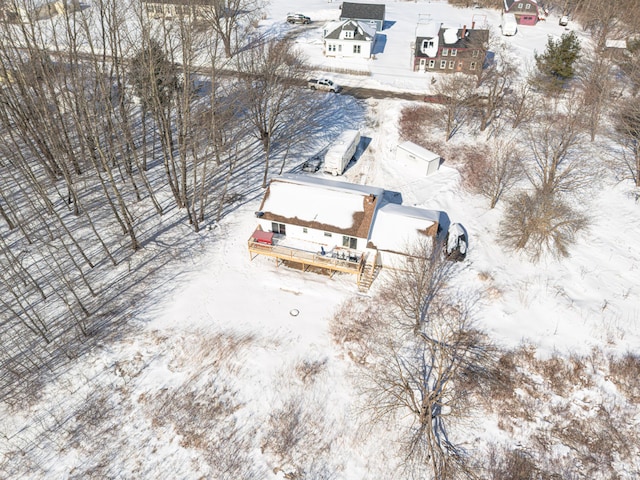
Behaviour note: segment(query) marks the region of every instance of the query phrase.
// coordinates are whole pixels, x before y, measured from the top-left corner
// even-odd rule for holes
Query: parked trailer
[[[356,152],[360,139],[360,134],[359,130],[346,130],[341,134],[326,152],[324,162],[324,171],[333,175],[341,175]]]

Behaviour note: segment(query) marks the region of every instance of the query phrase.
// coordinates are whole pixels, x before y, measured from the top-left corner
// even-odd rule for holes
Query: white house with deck
[[[285,262],[303,269],[320,268],[330,272],[340,271],[357,275],[358,286],[363,290],[368,289],[378,269],[382,267],[397,268],[401,259],[411,247],[426,240],[434,243],[440,232],[441,212],[401,205],[387,199],[394,195],[385,195],[385,190],[377,187],[349,183],[313,176],[286,174],[272,180],[266,191],[259,210],[256,214],[257,227],[248,241],[251,258],[258,254],[274,257],[277,264]]]

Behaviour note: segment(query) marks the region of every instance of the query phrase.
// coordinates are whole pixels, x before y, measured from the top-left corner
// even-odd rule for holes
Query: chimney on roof
[[[463,27],[462,31],[461,38],[464,39],[466,35],[466,29],[467,31],[466,23]]]
[[[472,30],[475,29],[475,21],[473,21],[472,24],[471,28]]]

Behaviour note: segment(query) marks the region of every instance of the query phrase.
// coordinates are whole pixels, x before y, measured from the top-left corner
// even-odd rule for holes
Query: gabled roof
[[[388,203],[384,203],[377,211],[370,241],[371,245],[380,250],[402,253],[415,246],[417,242],[436,235],[440,218],[440,212],[421,208]]]
[[[348,2],[343,2],[340,17],[342,18],[365,19],[384,21],[385,15],[385,4],[379,4],[356,3]]]
[[[325,39],[341,39],[341,32],[345,30],[350,30],[354,31],[354,36],[348,40],[361,41],[371,41],[376,33],[371,31],[371,27],[365,24],[362,24],[355,20],[349,19],[339,23],[338,25],[328,25],[327,28],[329,31],[325,37]]]
[[[368,239],[375,210],[382,197],[384,190],[379,188],[302,175],[286,174],[272,180],[266,192],[260,209],[263,219],[293,225],[307,226],[315,229]]]
[[[489,38],[489,31],[485,29],[464,29],[448,28],[441,26],[438,33],[437,41],[434,41],[435,45],[445,48],[465,49],[472,48],[485,48]],[[426,53],[422,51],[422,44],[424,40],[431,40],[435,37],[417,36],[415,44],[415,57],[428,57],[432,58],[437,56],[437,51]],[[456,40],[449,43],[445,42],[445,38],[450,41],[449,35],[455,33]]]
[[[445,40],[448,40],[445,32],[453,30],[449,28],[441,27],[439,33],[439,43],[446,48],[469,48],[485,46],[489,38],[489,30],[483,29],[457,29],[456,33],[457,35],[457,41],[448,44]]]
[[[510,10],[513,4],[521,0],[504,0],[505,10],[508,11]],[[526,0],[527,2],[533,4],[537,6],[537,0]]]

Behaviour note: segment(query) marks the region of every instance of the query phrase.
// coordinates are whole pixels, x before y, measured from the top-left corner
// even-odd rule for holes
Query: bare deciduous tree
[[[408,253],[407,259],[397,269],[391,271],[390,287],[381,293],[387,303],[393,306],[392,310],[399,323],[412,330],[417,334],[429,320],[430,307],[438,296],[442,295],[458,267],[455,263],[445,260],[442,254],[442,246],[439,242],[426,239],[419,244],[407,247]],[[398,291],[402,291],[402,295],[397,295]]]
[[[625,103],[621,108],[616,117],[616,122],[615,126],[617,135],[616,138],[618,144],[622,150],[621,155],[616,155],[616,165],[624,178],[632,179],[636,187],[640,186],[640,98],[636,98],[629,100],[625,99]]]
[[[521,82],[513,87],[506,97],[506,112],[511,122],[512,129],[515,129],[522,125],[530,122],[535,117],[537,110],[536,100],[533,88],[528,82]]]
[[[262,185],[264,189],[267,184],[272,149],[275,143],[288,137],[292,132],[289,127],[293,119],[300,116],[301,108],[299,89],[296,85],[296,81],[302,79],[306,71],[304,62],[300,53],[293,48],[293,44],[286,40],[273,40],[260,44],[236,56],[238,69],[241,73],[241,81],[248,118],[254,129],[255,135],[261,143],[265,158],[265,166]]]
[[[610,99],[613,88],[613,79],[614,77],[610,61],[601,55],[590,55],[579,67],[578,78],[580,84],[583,122],[590,135],[591,141],[594,141],[599,129],[602,117]]]
[[[582,138],[581,113],[573,105],[568,104],[569,111],[562,111],[549,104],[539,116],[539,121],[527,128],[528,148],[531,154],[532,168],[527,169],[527,176],[536,189],[544,194],[553,195],[557,193],[567,193],[584,186],[590,177],[585,176],[588,159],[580,155],[580,147]]]
[[[500,117],[505,106],[505,102],[507,94],[511,89],[514,78],[517,72],[516,68],[510,57],[510,53],[505,45],[500,45],[495,59],[488,67],[483,70],[480,78],[479,89],[479,95],[474,106],[480,117],[480,131],[484,131],[494,120]]]
[[[440,118],[441,125],[445,132],[445,140],[449,141],[466,122],[468,120],[470,111],[469,109],[471,101],[476,98],[475,90],[476,86],[476,79],[463,74],[451,74],[442,76],[437,81],[435,85],[434,91],[437,96],[442,99],[442,114]]]
[[[430,251],[420,259],[413,255],[407,259],[406,266],[395,274],[395,280],[403,279],[402,288],[392,281],[380,299],[388,306],[390,301],[397,309],[392,325],[375,352],[376,361],[366,374],[367,384],[368,404],[376,421],[396,420],[405,472],[418,478],[428,476],[438,480],[471,476],[463,450],[456,442],[450,429],[466,414],[468,397],[475,381],[488,374],[495,352],[484,334],[473,326],[469,298],[445,288],[444,281],[450,282],[453,278],[449,269],[440,270],[436,275],[421,268],[416,268],[416,264],[433,264],[434,260]],[[424,251],[424,247],[417,247],[415,252]],[[408,295],[407,285],[414,291]]]
[[[559,195],[552,195],[537,189],[533,193],[526,192],[520,193],[510,201],[500,226],[500,241],[510,249],[524,251],[532,261],[537,261],[544,255],[549,253],[557,257],[565,257],[570,255],[570,247],[575,241],[576,234],[588,226],[588,218],[559,198]]]
[[[264,5],[262,0],[214,0],[209,3],[209,7],[203,10],[203,18],[206,25],[210,26],[221,41],[224,48],[224,52],[227,58],[234,56],[242,45],[239,44],[239,39],[246,38],[246,33],[253,27],[253,23],[259,19]]]
[[[468,188],[475,193],[481,194],[489,200],[490,208],[494,208],[499,200],[519,181],[524,178],[523,154],[515,138],[494,137],[487,143],[486,148],[475,149],[476,154],[471,158],[467,158],[462,170],[463,181]]]

